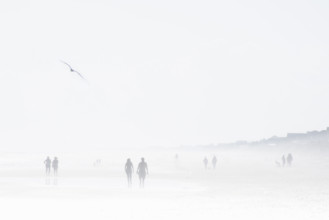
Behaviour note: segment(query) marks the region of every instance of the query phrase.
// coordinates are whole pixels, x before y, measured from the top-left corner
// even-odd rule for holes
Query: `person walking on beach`
[[[213,169],[216,169],[217,160],[216,156],[213,156],[212,161]]]
[[[287,157],[287,163],[289,167],[292,165],[293,158],[291,153],[289,153]]]
[[[282,167],[285,167],[286,161],[286,159],[284,155],[283,155],[281,159],[282,161]]]
[[[207,169],[208,161],[207,157],[205,157],[203,161],[205,168],[206,169]]]
[[[49,155],[44,162],[46,169],[46,175],[49,175],[50,173],[51,161],[49,157]]]
[[[54,175],[57,175],[58,168],[58,164],[59,162],[57,158],[58,157],[55,157],[52,163],[52,166],[54,170]]]
[[[145,158],[141,158],[141,161],[138,166],[137,171],[138,176],[139,174],[140,186],[142,188],[144,188],[144,183],[146,175],[148,175],[148,168],[147,164],[144,159]]]
[[[133,169],[134,171],[133,165],[130,159],[131,158],[128,158],[126,163],[125,166],[125,171],[127,175],[128,185],[128,187],[131,187],[132,183],[132,177]]]

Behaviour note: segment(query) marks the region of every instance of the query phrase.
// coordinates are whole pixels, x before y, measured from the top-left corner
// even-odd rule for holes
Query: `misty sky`
[[[83,0],[31,1],[1,0],[0,5],[0,102],[0,147],[71,147],[172,146],[215,143],[239,140],[255,140],[274,135],[284,135],[288,132],[302,132],[315,129],[325,129],[329,124],[329,1],[243,1],[198,1],[176,0],[157,1],[145,0],[135,1]],[[65,60],[84,75],[90,83],[84,82],[58,60]]]

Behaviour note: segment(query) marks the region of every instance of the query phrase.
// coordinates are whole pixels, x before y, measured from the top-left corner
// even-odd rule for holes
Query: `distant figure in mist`
[[[50,173],[51,161],[49,157],[49,155],[44,162],[46,169],[46,175],[49,175]]]
[[[286,161],[286,159],[284,155],[283,155],[281,159],[282,161],[282,167],[285,167]]]
[[[139,174],[140,186],[142,188],[144,188],[144,181],[147,174],[148,176],[148,168],[147,164],[144,159],[145,158],[141,158],[141,161],[138,166],[137,171],[138,176]]]
[[[287,163],[289,167],[292,165],[293,158],[291,153],[289,153],[287,157]]]
[[[174,165],[176,169],[179,167],[179,155],[176,153],[174,157]]]
[[[54,175],[57,175],[58,169],[58,165],[59,161],[58,161],[57,157],[55,157],[52,163],[52,166],[54,170]]]
[[[99,166],[101,166],[101,159],[98,159],[93,163],[94,167]]]
[[[206,156],[203,161],[205,168],[205,169],[209,168],[207,167],[208,165],[208,160]]]
[[[216,169],[217,160],[216,156],[213,156],[212,161],[213,169]]]
[[[133,165],[130,159],[128,158],[126,163],[125,166],[125,171],[127,175],[128,185],[128,187],[131,187],[132,183],[132,177],[133,169],[134,171]]]

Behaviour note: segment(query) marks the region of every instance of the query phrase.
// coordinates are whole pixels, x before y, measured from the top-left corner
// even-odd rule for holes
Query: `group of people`
[[[139,185],[142,189],[144,187],[144,183],[146,175],[148,175],[148,167],[147,163],[146,163],[144,158],[141,158],[141,162],[138,164],[137,173],[139,177]],[[125,166],[125,171],[127,175],[128,185],[130,188],[132,185],[132,175],[134,171],[133,163],[132,163],[130,158],[128,158],[126,163]]]
[[[101,159],[97,159],[93,164],[94,168],[95,167],[101,166],[102,162]]]
[[[289,153],[286,158],[284,154],[281,158],[282,163],[281,166],[284,167],[286,166],[286,163],[288,167],[291,167],[293,159],[293,157],[291,153]]]
[[[213,169],[215,169],[217,164],[217,157],[214,155],[211,162],[212,162]],[[203,161],[203,162],[205,169],[208,169],[208,162],[209,162],[206,156]]]
[[[145,179],[148,174],[148,166],[144,158],[141,158],[141,162],[138,165],[137,169],[137,173],[139,177],[139,185],[142,189],[144,187],[144,183]],[[44,162],[46,169],[46,175],[49,175],[51,170],[51,166],[53,169],[54,175],[57,175],[59,162],[57,157],[54,157],[53,161],[52,162],[49,156],[48,156]],[[134,172],[134,167],[132,162],[130,158],[128,158],[126,162],[124,167],[127,177],[128,182],[128,186],[131,187],[132,185],[132,175]],[[290,167],[292,165],[293,157],[291,153],[287,154],[287,158],[284,154],[281,158],[282,164],[276,161],[276,164],[281,167],[285,167],[286,165]],[[215,168],[216,170],[217,161],[217,157],[214,155],[211,161],[214,170]],[[209,162],[207,157],[203,158],[203,162],[205,169],[208,169],[208,162]],[[101,164],[101,160],[97,160],[97,164]],[[178,155],[176,153],[175,158],[178,159]]]
[[[138,164],[137,173],[139,177],[140,185],[141,188],[143,188],[146,175],[148,175],[148,166],[144,158],[141,158],[141,162]],[[49,175],[52,167],[54,172],[54,175],[57,175],[58,170],[58,166],[59,162],[57,157],[56,156],[52,162],[49,156],[48,156],[44,162],[46,169],[46,175]],[[133,163],[132,163],[130,158],[128,158],[126,163],[125,166],[125,171],[127,175],[128,182],[128,186],[131,187],[132,185],[132,175],[134,171],[134,168]],[[97,160],[97,164],[101,164],[101,160]]]
[[[58,161],[57,157],[54,157],[53,161],[52,162],[49,156],[48,156],[44,162],[46,169],[46,175],[49,175],[51,170],[51,166],[52,166],[54,173],[54,175],[57,175],[59,161]]]
[[[289,153],[286,158],[285,154],[284,156],[283,154],[281,158],[281,163],[277,161],[275,161],[275,162],[278,168],[279,167],[285,167],[287,165],[289,167],[293,166],[292,165],[293,157],[291,153]]]

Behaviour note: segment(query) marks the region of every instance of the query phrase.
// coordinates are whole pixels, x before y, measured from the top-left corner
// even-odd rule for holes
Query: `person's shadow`
[[[51,181],[49,176],[48,175],[45,179],[45,185],[50,185]]]
[[[57,186],[58,184],[58,179],[56,175],[53,180],[53,185]]]

